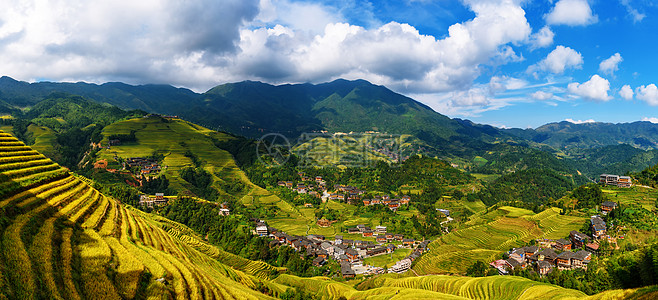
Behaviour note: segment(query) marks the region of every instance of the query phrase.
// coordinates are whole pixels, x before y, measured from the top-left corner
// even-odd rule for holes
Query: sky
[[[54,81],[103,83],[117,81],[133,84],[169,84],[202,92],[222,83],[253,80],[276,84],[331,81],[339,78],[364,79],[415,99],[448,116],[504,128],[534,128],[550,122],[630,122],[643,120],[658,123],[658,7],[651,0],[412,0],[390,1],[344,0],[203,0],[187,1],[165,0],[117,0],[109,1],[67,0],[0,0],[0,75],[31,82]]]

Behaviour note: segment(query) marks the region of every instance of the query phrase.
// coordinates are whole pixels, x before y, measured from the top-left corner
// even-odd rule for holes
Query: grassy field
[[[475,216],[460,229],[443,236],[429,245],[430,251],[416,262],[414,269],[420,274],[463,274],[469,266],[478,260],[489,262],[495,259],[504,252],[515,246],[520,246],[535,238],[563,238],[570,230],[579,229],[586,219],[581,217],[561,216],[557,209],[550,209],[538,214],[528,210],[512,207],[502,207],[488,213]]]
[[[385,268],[390,267],[400,260],[408,256],[413,251],[410,249],[402,248],[398,248],[392,254],[381,255],[364,259],[364,264]]]

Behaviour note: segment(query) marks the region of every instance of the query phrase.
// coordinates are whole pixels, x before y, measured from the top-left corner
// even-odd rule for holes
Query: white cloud
[[[568,91],[573,94],[581,97],[586,99],[598,101],[607,101],[611,99],[611,98],[608,94],[610,87],[609,81],[595,74],[590,79],[590,80],[581,84],[579,83],[570,83],[568,86]]]
[[[656,117],[643,117],[642,121],[647,121],[653,123],[658,123],[658,118]]]
[[[532,92],[531,96],[533,99],[540,100],[547,100],[553,98],[553,94],[548,92],[541,91],[537,91],[533,93]]]
[[[258,0],[199,1],[185,2],[166,0],[131,1],[127,0],[107,1],[81,1],[74,4],[65,0],[38,1],[8,0],[3,2],[0,14],[0,40],[5,39],[5,34],[16,35],[9,41],[4,41],[0,47],[0,73],[24,80],[35,80],[45,78],[51,80],[82,80],[96,82],[109,80],[136,83],[169,83],[192,86],[208,80],[207,76],[216,73],[213,68],[227,63],[225,57],[236,53],[240,34],[239,28],[258,14]],[[199,64],[180,64],[194,60]],[[190,78],[181,74],[194,74]]]
[[[624,85],[619,92],[619,94],[623,99],[628,100],[632,100],[633,98],[634,93],[630,85]]]
[[[509,90],[516,90],[521,89],[527,86],[528,82],[522,79],[513,77],[503,76],[492,76],[489,83],[489,90],[492,95],[499,92],[503,92]]]
[[[646,102],[650,105],[653,106],[658,106],[658,86],[657,88],[655,84],[651,84],[647,86],[641,86],[636,89],[636,96],[637,98]]]
[[[592,119],[584,120],[576,120],[569,118],[568,118],[564,120],[566,121],[575,124],[595,123],[596,121]]]
[[[295,2],[287,0],[280,0],[272,2],[271,0],[260,0],[260,12],[256,20],[265,24],[276,24],[286,26],[298,31],[308,31],[315,34],[322,33],[327,24],[344,22],[344,18],[338,10],[332,7],[318,3],[304,2]]]
[[[329,23],[321,34],[310,35],[292,28],[294,34],[277,35],[267,34],[261,29],[243,30],[240,44],[241,52],[231,62],[224,72],[229,76],[246,76],[271,82],[321,82],[341,77],[349,79],[361,78],[387,86],[399,92],[446,92],[469,89],[480,74],[483,65],[505,62],[519,58],[507,44],[526,41],[531,30],[520,4],[510,1],[467,2],[476,15],[474,19],[450,26],[446,37],[442,39],[420,34],[418,30],[411,25],[392,22],[370,29],[345,23]]]
[[[447,92],[470,89],[485,67],[522,59],[511,46],[527,41],[531,31],[520,2],[516,0],[478,1],[465,0],[466,6],[476,15],[472,19],[449,26],[447,36],[440,38],[422,34],[413,26],[394,22],[367,28],[344,23],[340,10],[328,5],[288,0],[253,0],[197,1],[151,0],[137,1],[83,2],[73,5],[64,1],[12,0],[0,14],[0,62],[0,73],[22,80],[34,81],[39,79],[99,82],[111,80],[132,83],[167,83],[202,90],[223,82],[253,79],[276,83],[299,82],[322,82],[341,77],[349,79],[361,78],[385,85],[399,92]]]
[[[572,26],[585,25],[597,22],[598,20],[597,16],[593,14],[587,0],[559,0],[549,14],[545,16],[547,23],[554,25],[567,25]]]
[[[553,51],[548,54],[546,58],[538,63],[537,66],[531,66],[528,71],[534,71],[537,67],[542,70],[550,72],[556,74],[560,74],[564,72],[567,68],[577,69],[581,68],[583,61],[582,55],[576,51],[571,48],[558,45]]]
[[[618,68],[619,63],[623,61],[623,59],[619,53],[616,53],[610,57],[609,58],[602,61],[599,65],[599,71],[606,74],[612,74],[619,69]]]
[[[530,40],[531,47],[534,49],[547,47],[553,44],[554,34],[548,26],[545,26],[539,31],[531,35]]]
[[[635,8],[631,6],[630,1],[631,0],[620,0],[621,4],[626,8],[629,15],[633,20],[636,23],[642,21],[646,16],[645,14],[640,12]]]
[[[451,97],[452,106],[456,106],[460,107],[465,106],[485,106],[491,103],[487,93],[484,89],[474,88],[466,91],[453,92]]]

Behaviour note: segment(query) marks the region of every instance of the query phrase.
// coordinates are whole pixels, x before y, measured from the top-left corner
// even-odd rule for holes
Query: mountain
[[[565,121],[557,123],[550,123],[539,127],[535,129],[507,129],[503,131],[521,138],[548,145],[559,149],[592,148],[611,145],[628,144],[641,149],[658,149],[658,125],[647,121],[641,121],[629,123],[600,123],[602,122],[576,124]]]
[[[108,103],[123,109],[139,109],[154,113],[170,113],[184,110],[189,107],[190,103],[198,103],[202,100],[200,95],[188,89],[178,88],[168,85],[141,85],[135,86],[122,83],[112,82],[99,85],[81,82],[73,83],[61,83],[45,82],[29,83],[15,80],[4,75],[0,80],[0,100],[17,107],[30,107],[54,92],[63,92],[82,96],[103,103]]]
[[[429,107],[408,97],[396,93],[382,86],[375,85],[363,80],[350,81],[341,79],[321,84],[289,84],[276,86],[259,82],[247,81],[219,85],[202,94],[166,85],[144,85],[134,86],[121,83],[90,84],[86,83],[54,83],[48,82],[30,83],[18,81],[3,76],[0,80],[0,101],[4,101],[15,108],[30,107],[53,92],[64,92],[82,96],[99,102],[108,103],[124,109],[140,109],[154,113],[177,115],[201,125],[245,136],[257,138],[268,132],[282,133],[290,138],[297,138],[301,133],[325,130],[332,132],[376,131],[394,134],[412,134],[444,154],[486,149],[491,141],[506,136],[494,127],[474,124],[469,121],[449,118],[434,111]]]

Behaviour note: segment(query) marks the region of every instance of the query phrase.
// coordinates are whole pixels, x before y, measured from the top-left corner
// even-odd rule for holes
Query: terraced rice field
[[[229,180],[237,180],[246,185],[245,195],[262,196],[270,196],[270,193],[257,186],[253,185],[239,168],[230,153],[214,146],[213,139],[221,141],[229,139],[229,135],[210,130],[179,119],[143,118],[137,118],[118,122],[105,127],[103,131],[104,138],[100,143],[107,145],[109,136],[115,134],[129,134],[134,130],[137,142],[129,142],[106,149],[102,149],[99,153],[99,159],[104,159],[111,163],[115,162],[115,155],[122,158],[137,157],[147,157],[155,153],[164,155],[163,166],[167,166],[161,171],[169,180],[173,188],[180,189],[185,189],[187,184],[178,174],[181,169],[188,166],[194,166],[191,158],[184,156],[189,150],[203,162],[201,166],[213,176],[213,186],[222,192],[220,182]]]
[[[268,297],[250,288],[279,271],[275,268],[262,262],[253,262],[217,249],[203,242],[190,231],[178,223],[158,221],[151,215],[137,211],[101,194],[85,182],[69,174],[66,170],[34,151],[6,133],[0,131],[0,212],[5,222],[0,224],[0,299],[82,299],[91,298],[122,299],[147,296],[157,298],[260,299]],[[273,285],[272,293],[280,292],[281,288]],[[180,234],[182,228],[186,234]]]
[[[579,229],[585,220],[583,217],[561,216],[557,209],[549,209],[536,215],[527,210],[511,207],[503,207],[484,215],[476,217],[467,223],[468,227],[454,231],[429,244],[430,251],[419,259],[413,269],[420,274],[463,274],[469,266],[478,260],[489,262],[495,260],[499,255],[513,247],[520,246],[533,239],[540,238],[563,238],[572,230]]]
[[[178,223],[128,207],[104,195],[4,132],[0,132],[0,224],[0,299],[128,299],[137,298],[160,299],[267,299],[293,287],[329,300],[343,296],[349,299],[425,299],[430,298],[453,299],[547,299],[584,298],[583,293],[512,276],[479,278],[444,276],[405,277],[389,274],[367,281],[370,287],[357,290],[348,284],[336,282],[326,277],[302,278],[280,273],[286,271],[261,262],[248,260],[226,252],[206,243],[190,229]],[[433,243],[431,253],[449,253],[455,259],[465,260],[457,254],[460,246],[473,256],[486,256],[515,241],[524,240],[540,231],[535,222],[554,222],[554,211],[531,216],[503,217],[473,227],[471,231],[458,232],[445,236],[445,240]],[[593,296],[593,299],[635,295],[635,290],[619,290]],[[493,240],[486,235],[502,236]],[[486,249],[469,249],[477,247],[490,247]],[[432,259],[430,263],[442,260]]]

